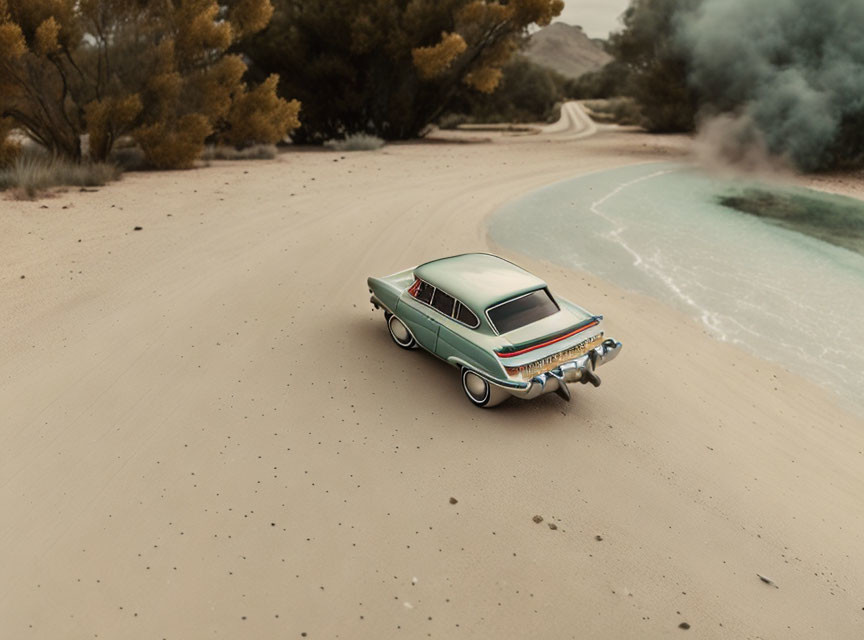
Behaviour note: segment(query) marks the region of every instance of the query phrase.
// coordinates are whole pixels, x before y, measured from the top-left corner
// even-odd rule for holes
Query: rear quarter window
[[[435,288],[431,285],[421,280],[416,290],[416,293],[414,293],[414,297],[422,302],[430,305]]]
[[[479,326],[479,320],[474,313],[463,304],[461,302],[457,311],[456,319],[460,322],[472,328]]]

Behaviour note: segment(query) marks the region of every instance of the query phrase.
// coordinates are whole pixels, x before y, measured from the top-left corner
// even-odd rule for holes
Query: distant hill
[[[565,23],[557,22],[539,30],[531,36],[523,53],[528,59],[536,64],[549,68],[569,78],[577,78],[585,73],[598,70],[613,59],[600,47],[597,42],[588,37],[579,26],[573,26]]]

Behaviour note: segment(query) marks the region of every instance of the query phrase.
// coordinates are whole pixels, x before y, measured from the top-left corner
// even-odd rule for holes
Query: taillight
[[[418,277],[407,291],[412,297],[416,297],[420,287],[421,283],[420,279]]]

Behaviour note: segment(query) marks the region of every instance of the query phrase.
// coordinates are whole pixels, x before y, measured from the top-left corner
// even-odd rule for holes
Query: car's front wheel
[[[464,392],[470,401],[476,406],[484,408],[490,408],[502,403],[511,395],[498,386],[491,384],[485,379],[470,369],[462,368],[462,384]]]
[[[385,317],[390,335],[394,342],[400,347],[404,349],[414,349],[417,345],[415,340],[405,324],[398,318],[394,315],[388,313]]]

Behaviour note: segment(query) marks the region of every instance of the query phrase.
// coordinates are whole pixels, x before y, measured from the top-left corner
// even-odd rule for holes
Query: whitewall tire
[[[417,347],[416,342],[405,324],[398,318],[394,315],[387,313],[386,318],[387,326],[391,337],[396,344],[401,348],[406,349],[413,349]]]
[[[490,408],[502,403],[511,395],[495,384],[491,384],[485,379],[470,369],[462,368],[462,385],[464,393],[475,406],[483,408]]]

